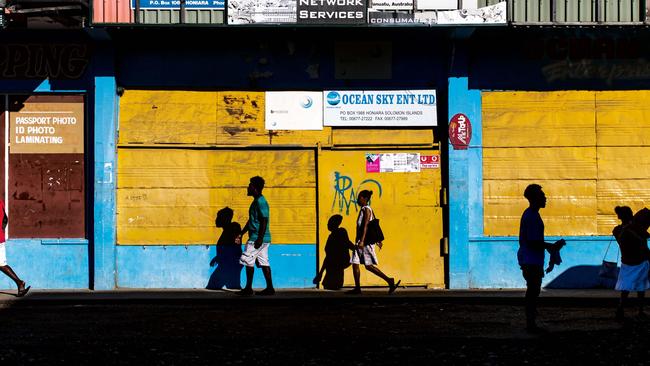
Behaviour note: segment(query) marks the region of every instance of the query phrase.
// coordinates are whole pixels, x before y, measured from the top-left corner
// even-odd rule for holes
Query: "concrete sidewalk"
[[[385,288],[366,288],[361,295],[346,295],[344,291],[332,291],[317,289],[279,289],[274,297],[263,296],[241,297],[237,295],[238,290],[174,289],[123,289],[108,291],[74,290],[43,290],[33,289],[23,298],[15,298],[15,290],[0,290],[0,305],[9,306],[18,304],[23,305],[92,304],[147,303],[193,303],[241,300],[252,301],[262,300],[267,301],[324,301],[351,300],[364,301],[368,300],[397,301],[472,303],[510,304],[523,303],[525,290],[521,289],[457,290],[410,288],[401,288],[389,296]],[[574,304],[582,306],[600,306],[617,301],[619,295],[617,291],[606,289],[555,290],[543,290],[539,300],[541,305],[563,304],[568,305]]]

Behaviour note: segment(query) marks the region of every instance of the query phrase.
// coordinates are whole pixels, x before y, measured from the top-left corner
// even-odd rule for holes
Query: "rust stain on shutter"
[[[11,154],[9,170],[16,173],[10,174],[8,192],[10,199],[10,211],[9,230],[11,238],[34,238],[85,237],[84,176],[84,165],[83,154]]]

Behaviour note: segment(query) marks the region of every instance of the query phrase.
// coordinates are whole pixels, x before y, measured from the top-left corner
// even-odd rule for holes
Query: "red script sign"
[[[449,125],[449,138],[452,145],[455,150],[463,150],[467,149],[471,139],[472,130],[470,121],[468,117],[464,114],[458,113],[451,118]]]

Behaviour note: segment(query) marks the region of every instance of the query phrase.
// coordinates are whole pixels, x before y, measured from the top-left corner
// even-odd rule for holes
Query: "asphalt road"
[[[632,316],[624,323],[615,322],[613,315],[614,299],[600,299],[571,302],[545,300],[540,308],[540,324],[550,332],[539,336],[528,335],[523,329],[524,319],[519,297],[482,299],[415,296],[308,297],[240,298],[233,295],[216,298],[124,301],[58,301],[4,302],[0,308],[0,365],[23,364],[51,365],[118,364],[159,365],[408,365],[449,364],[469,365],[532,364],[555,365],[646,365],[650,363],[649,321]]]

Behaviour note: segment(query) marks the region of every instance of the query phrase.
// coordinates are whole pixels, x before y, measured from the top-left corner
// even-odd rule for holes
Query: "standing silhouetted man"
[[[529,203],[529,207],[523,212],[520,223],[518,259],[527,287],[525,298],[525,308],[527,324],[526,329],[531,332],[539,332],[540,330],[536,324],[536,312],[537,299],[540,293],[542,280],[544,273],[545,250],[552,250],[556,244],[560,246],[564,245],[564,238],[553,244],[544,241],[544,223],[538,211],[546,206],[546,197],[540,185],[536,184],[531,184],[524,190],[524,197],[528,199]]]
[[[271,234],[269,228],[269,205],[262,193],[265,183],[262,177],[256,176],[251,178],[247,191],[247,195],[253,197],[253,201],[250,206],[249,211],[249,219],[242,231],[242,235],[248,231],[249,237],[245,250],[240,259],[240,263],[246,267],[246,283],[245,288],[241,290],[240,295],[249,296],[253,294],[252,286],[255,263],[261,268],[267,285],[266,289],[257,293],[259,295],[274,295],[275,291],[272,283],[271,270],[268,256],[268,252],[271,241]]]

